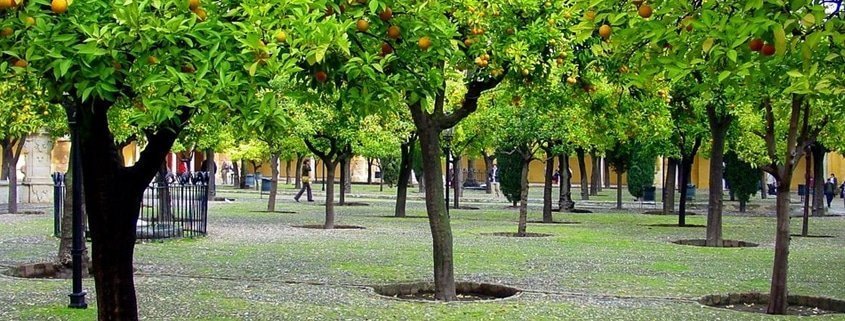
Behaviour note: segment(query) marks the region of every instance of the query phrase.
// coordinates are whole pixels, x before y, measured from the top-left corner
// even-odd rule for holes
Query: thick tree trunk
[[[747,201],[741,200],[739,202],[739,212],[741,213],[745,213],[746,211]]]
[[[546,156],[546,162],[545,175],[543,195],[543,223],[553,223],[552,208],[552,181],[554,173],[554,155],[547,151]]]
[[[18,213],[18,182],[16,166],[20,157],[24,143],[24,139],[12,139],[4,141],[3,152],[4,152],[3,159],[5,170],[7,171],[8,185],[9,190],[8,193],[8,207],[7,209],[10,214],[14,214]]]
[[[420,116],[415,116],[415,122],[417,126],[421,145],[426,205],[432,235],[433,247],[435,294],[436,300],[452,301],[456,300],[456,289],[454,279],[453,246],[452,234],[449,215],[446,211],[446,206],[444,198],[444,184],[442,175],[439,134],[439,129],[421,122]]]
[[[815,191],[813,195],[812,214],[814,216],[824,216],[826,213],[824,187],[826,180],[824,170],[824,157],[827,152],[824,147],[817,143],[810,146],[812,162],[807,161],[812,164],[813,169],[812,174],[814,178],[814,186],[812,187]]]
[[[489,194],[493,194],[492,183],[492,178],[488,175],[491,173],[494,159],[494,157],[486,154],[487,153],[482,153],[485,165],[485,169],[486,193]]]
[[[453,200],[453,208],[458,209],[460,208],[460,199],[462,195],[462,171],[461,156],[453,156],[453,165],[452,172],[454,197]]]
[[[675,191],[677,171],[676,172],[678,160],[674,158],[669,158],[667,162],[666,175],[664,183],[663,196],[663,214],[669,215],[674,213],[675,197]]]
[[[622,177],[622,172],[620,171],[616,171],[617,181],[616,188],[617,186],[617,202],[616,209],[622,210],[622,183],[621,185]]]
[[[240,174],[240,166],[236,163],[238,162],[233,162],[232,164],[233,170],[232,168],[233,176],[233,181],[232,183],[233,187],[240,187],[241,185],[242,176]]]
[[[206,150],[206,155],[205,160],[208,164],[207,169],[209,177],[208,186],[208,194],[212,200],[216,193],[216,175],[217,169],[215,159],[215,152],[211,149]]]
[[[275,212],[277,192],[278,192],[278,188],[279,168],[278,170],[279,155],[274,153],[270,155],[271,175],[271,182],[268,200],[267,212]]]
[[[305,157],[302,155],[298,155],[296,160],[295,175],[295,189],[301,189],[302,185],[302,165],[304,161]]]
[[[712,140],[711,147],[710,170],[709,181],[709,194],[706,239],[706,245],[716,247],[721,246],[722,242],[722,227],[723,185],[724,165],[723,167],[724,156],[725,138],[729,124],[722,123],[721,126],[715,124],[711,125],[711,136]]]
[[[597,196],[599,191],[601,190],[601,165],[599,159],[595,153],[590,153],[592,167],[590,179],[590,188],[589,190],[590,196]]]
[[[581,200],[589,200],[590,192],[588,184],[588,176],[586,168],[585,153],[583,149],[576,149],[577,156],[580,176],[581,194]]]
[[[573,212],[575,204],[572,199],[571,194],[571,179],[572,177],[569,166],[569,155],[564,153],[557,156],[559,160],[560,184],[560,188],[558,204],[560,212]]]
[[[163,161],[157,174],[155,194],[160,215],[162,221],[167,222],[173,222],[172,200],[171,193],[167,179],[167,169],[166,165]]]
[[[285,184],[287,185],[291,184],[291,177],[290,173],[291,169],[291,160],[289,159],[285,161],[285,176],[286,176],[285,180]]]
[[[477,187],[479,185],[477,181],[476,175],[475,160],[472,158],[467,158],[467,177],[464,183],[465,186]]]
[[[519,214],[517,236],[522,237],[526,236],[527,220],[528,191],[529,187],[528,180],[529,165],[531,160],[530,155],[523,155],[523,160],[520,179],[521,189],[520,195]]]
[[[347,182],[349,174],[347,165],[349,164],[349,159],[345,157],[340,157],[340,180],[341,186],[339,196],[339,200],[338,205],[343,206],[347,203],[345,201],[347,190],[348,192],[347,186]]]
[[[687,193],[687,188],[690,179],[693,159],[684,157],[680,161],[680,190],[681,188],[680,196],[678,214],[679,215],[678,220],[678,225],[682,227],[686,226],[685,219],[686,215]]]
[[[12,164],[8,177],[8,189],[8,205],[7,209],[8,213],[13,214],[18,213],[18,184],[17,171]],[[15,164],[18,162],[15,158],[10,159],[10,163]]]
[[[417,139],[413,138],[412,139],[400,145],[401,152],[400,169],[398,180],[397,193],[395,208],[395,217],[405,217],[406,215],[407,191],[412,170],[413,145]]]
[[[57,259],[57,263],[67,269],[72,269],[72,262],[73,218],[73,180],[74,174],[72,170],[72,166],[69,166],[65,176],[65,190],[60,228],[60,241]],[[83,265],[82,273],[83,277],[88,277],[88,265],[90,261],[89,252],[83,241],[82,265]],[[69,159],[73,159],[74,148],[71,147]],[[84,205],[84,192],[82,196]],[[83,208],[83,216],[84,214],[84,206]]]
[[[766,172],[762,172],[760,180],[761,188],[761,198],[763,199],[767,199],[768,193],[767,177],[767,173]]]
[[[767,313],[772,314],[785,314],[787,306],[787,285],[788,263],[790,236],[790,220],[789,216],[790,190],[790,185],[792,174],[792,168],[788,168],[780,171],[782,176],[778,181],[777,197],[776,202],[777,224],[775,244],[775,254],[773,268],[769,303],[767,309]]]
[[[240,176],[240,180],[239,185],[240,189],[246,189],[246,162],[245,160],[241,160]]]
[[[327,159],[323,159],[324,164],[326,164],[325,173],[326,178],[325,183],[325,216],[324,229],[334,229],[335,217],[334,204],[335,168],[337,163]]]

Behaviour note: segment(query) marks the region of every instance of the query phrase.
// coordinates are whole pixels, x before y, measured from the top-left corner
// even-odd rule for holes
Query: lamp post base
[[[69,308],[80,309],[87,309],[88,306],[86,302],[85,295],[86,297],[86,292],[82,291],[84,292],[69,294],[70,299],[70,303],[68,306]]]

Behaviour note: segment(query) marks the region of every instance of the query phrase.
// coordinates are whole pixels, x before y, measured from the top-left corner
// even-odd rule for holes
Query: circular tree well
[[[518,289],[502,285],[496,284],[469,282],[456,282],[457,301],[475,301],[498,300],[515,297],[522,292]],[[433,283],[427,282],[419,282],[417,283],[409,283],[380,285],[372,286],[375,293],[388,298],[413,301],[430,302],[436,302],[434,298],[435,287]]]
[[[722,244],[716,247],[736,248],[747,247],[756,247],[760,245],[755,243],[750,242],[733,240],[722,240]],[[707,247],[706,240],[702,239],[687,239],[674,241],[672,243],[683,245],[699,246],[703,247]]]
[[[552,234],[538,233],[526,233],[522,236],[518,235],[518,233],[506,232],[496,232],[492,233],[483,233],[480,235],[494,236],[511,237],[524,238],[543,237],[547,237],[552,236]]]
[[[738,311],[760,313],[766,313],[769,299],[769,295],[760,293],[734,293],[725,295],[711,295],[703,297],[698,301],[703,305],[720,308]],[[808,316],[841,313],[845,313],[845,301],[822,297],[817,297],[798,295],[789,295],[787,299],[788,306],[787,313],[789,315]]]
[[[357,229],[359,230],[366,229],[365,227],[352,225],[334,225],[334,229]],[[297,228],[316,229],[325,229],[323,225],[318,225],[314,224],[316,225],[298,225],[292,226]]]

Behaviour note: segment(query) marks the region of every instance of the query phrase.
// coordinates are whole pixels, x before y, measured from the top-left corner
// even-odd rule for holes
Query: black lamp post
[[[443,131],[444,146],[446,162],[445,163],[445,176],[446,180],[445,185],[445,196],[446,210],[447,216],[449,213],[449,188],[451,180],[451,173],[450,169],[451,159],[451,141],[454,135],[453,128],[448,128]]]
[[[830,15],[834,15],[839,14],[842,8],[842,0],[821,0],[821,4],[825,7],[825,12]]]
[[[82,288],[82,255],[84,251],[82,211],[82,176],[80,144],[79,136],[77,108],[66,96],[63,105],[67,114],[69,127],[71,132],[71,142],[72,154],[71,164],[73,173],[72,186],[72,248],[71,252],[72,260],[72,293],[69,294],[70,300],[68,307],[78,309],[86,309],[87,305],[85,297],[86,293]]]

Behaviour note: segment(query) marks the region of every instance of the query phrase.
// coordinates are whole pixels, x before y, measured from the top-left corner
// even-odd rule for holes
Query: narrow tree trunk
[[[217,169],[215,159],[215,154],[213,149],[206,149],[206,155],[205,160],[208,164],[207,168],[209,180],[208,181],[208,194],[212,200],[216,193],[216,175]]]
[[[622,177],[622,172],[620,171],[616,171],[617,181],[617,185],[616,183],[617,189],[617,202],[616,209],[622,210],[622,183],[621,185]]]
[[[289,159],[285,161],[285,172],[286,178],[285,183],[286,185],[290,185],[291,183],[291,177],[290,173],[291,169],[291,160]]]
[[[325,198],[326,202],[325,207],[325,216],[324,229],[334,229],[335,216],[334,203],[335,168],[337,163],[331,160],[323,159],[324,164],[326,165],[325,172],[326,179],[325,180]]]
[[[814,178],[814,184],[813,188],[814,190],[812,212],[812,216],[824,216],[826,213],[824,187],[826,180],[824,170],[824,158],[826,151],[824,147],[817,143],[810,146],[811,156],[807,157],[812,159],[812,162],[808,161],[808,163],[812,163],[813,170],[812,174]]]
[[[790,238],[790,222],[789,213],[790,185],[792,174],[791,168],[781,170],[782,176],[778,181],[777,198],[776,202],[777,226],[775,244],[775,254],[773,268],[769,302],[767,309],[767,313],[772,314],[785,314],[787,306],[787,285],[788,261]]]
[[[518,228],[517,235],[518,237],[522,237],[526,236],[527,220],[528,191],[529,187],[528,180],[528,176],[530,161],[531,161],[530,156],[523,155],[523,160],[520,179],[521,186],[519,210]]]
[[[585,153],[583,149],[578,149],[576,150],[579,168],[580,177],[581,193],[581,200],[589,200],[590,192],[588,184],[588,176],[586,168]]]
[[[804,203],[803,206],[802,229],[801,235],[805,237],[808,235],[808,230],[810,211],[810,197],[809,193],[810,179],[812,174],[812,170],[815,164],[813,162],[815,159],[815,153],[810,152],[805,155],[805,195],[803,198]],[[816,195],[818,195],[818,188],[816,191]],[[815,214],[815,208],[813,208],[814,216]]]
[[[740,200],[739,203],[739,212],[741,213],[745,213],[746,211],[747,201],[743,200]]]
[[[236,163],[238,162],[233,162],[232,164],[233,170],[232,168],[233,176],[233,181],[232,183],[233,187],[240,187],[242,178],[240,174],[240,169],[239,171],[240,166]]]
[[[492,179],[489,174],[491,173],[494,159],[493,156],[490,156],[485,153],[483,153],[483,157],[485,165],[485,175],[486,187],[485,191],[488,195],[493,193],[492,184]]]
[[[479,186],[476,175],[475,160],[472,158],[467,158],[467,178],[464,184],[464,185],[468,186],[475,187]]]
[[[453,166],[452,170],[453,176],[453,186],[454,196],[453,201],[454,207],[452,208],[459,209],[460,207],[460,199],[462,195],[462,177],[461,156],[453,156]]]
[[[12,139],[3,147],[4,151],[4,158],[3,160],[6,164],[6,169],[8,173],[9,192],[8,197],[8,211],[10,214],[14,214],[18,213],[18,199],[17,164],[23,148],[24,143],[24,139]]]
[[[367,183],[368,185],[372,184],[372,176],[373,159],[371,158],[366,158],[367,168]]]
[[[350,160],[343,155],[340,159],[340,181],[341,185],[338,205],[343,206],[347,203],[345,201],[347,190],[348,192],[347,186],[347,182],[349,174],[347,165]]]
[[[558,203],[560,212],[572,212],[574,209],[574,203],[571,197],[571,175],[569,167],[569,155],[564,153],[557,156],[559,160],[560,184],[560,190]]]
[[[342,181],[343,183],[343,188],[344,194],[351,193],[352,174],[351,169],[353,154],[348,154],[344,157],[343,170],[345,174]]]
[[[760,181],[761,187],[761,198],[763,199],[767,199],[768,193],[767,174],[766,172],[762,172]]]
[[[543,223],[553,223],[552,208],[552,181],[554,173],[554,154],[553,156],[550,151],[546,153],[546,162],[545,175],[543,195]]]
[[[303,164],[305,158],[303,155],[299,155],[296,160],[295,175],[295,189],[301,189],[302,185],[302,162]]]
[[[684,157],[680,161],[680,170],[681,168],[680,179],[681,177],[680,186],[681,191],[680,194],[679,207],[678,213],[679,215],[678,220],[678,225],[682,227],[686,226],[685,219],[686,215],[687,193],[687,187],[689,184],[692,166],[692,162],[693,162],[691,158]]]
[[[271,175],[271,181],[269,194],[268,201],[267,212],[275,212],[277,192],[278,192],[278,188],[279,168],[278,170],[279,155],[275,153],[270,155]]]
[[[604,187],[609,189],[611,186],[610,175],[611,177],[611,172],[609,163],[606,158],[602,158],[602,162],[604,171],[603,179],[604,183]],[[601,191],[601,187],[600,186],[599,191]]]
[[[239,185],[240,189],[246,189],[246,162],[245,160],[241,160],[240,176],[240,180]]]
[[[706,245],[714,247],[722,246],[722,211],[723,203],[722,196],[723,190],[722,186],[724,173],[723,166],[725,139],[728,127],[727,124],[719,124],[722,126],[711,125],[711,133],[712,137],[709,182],[709,194],[706,239]]]
[[[590,153],[591,159],[592,169],[590,179],[590,188],[589,190],[590,196],[597,196],[601,188],[601,167],[599,159],[595,153]]]
[[[450,218],[446,211],[446,205],[443,197],[444,191],[443,173],[441,167],[439,129],[429,124],[422,123],[421,116],[415,116],[415,122],[417,126],[421,147],[426,205],[432,236],[434,265],[435,299],[446,301],[456,301],[456,289],[454,279],[453,244]]]
[[[675,185],[677,180],[676,178],[677,174],[678,160],[674,158],[669,158],[667,167],[666,171],[666,175],[664,183],[663,196],[663,214],[669,215],[674,213],[675,197]],[[682,185],[681,188],[685,188]]]
[[[397,194],[395,208],[395,217],[405,217],[406,215],[407,191],[412,170],[413,145],[415,141],[415,138],[403,143],[400,147],[401,151],[400,170],[398,179]]]

